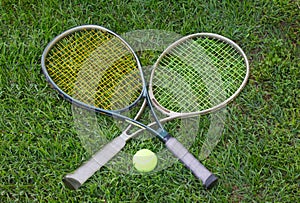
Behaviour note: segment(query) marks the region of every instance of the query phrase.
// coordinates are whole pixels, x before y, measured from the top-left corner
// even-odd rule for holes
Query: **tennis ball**
[[[156,167],[157,163],[157,156],[151,151],[147,149],[142,149],[138,151],[137,151],[135,155],[133,157],[133,164],[136,169],[140,172],[149,172],[153,170]]]

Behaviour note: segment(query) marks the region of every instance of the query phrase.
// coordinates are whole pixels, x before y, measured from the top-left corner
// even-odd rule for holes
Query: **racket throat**
[[[161,128],[160,128],[157,130],[159,139],[163,142],[166,143],[169,139],[171,137],[168,132]]]

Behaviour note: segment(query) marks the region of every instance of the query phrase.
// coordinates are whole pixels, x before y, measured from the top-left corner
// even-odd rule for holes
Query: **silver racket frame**
[[[165,114],[167,111],[170,116],[184,117],[183,118],[199,115],[201,115],[213,112],[224,107],[229,103],[235,98],[236,98],[245,86],[247,83],[250,73],[249,62],[246,55],[240,46],[239,46],[233,41],[228,38],[225,37],[217,34],[211,33],[197,33],[195,34],[188,35],[184,37],[183,37],[172,44],[163,52],[157,60],[151,73],[148,93],[152,103],[159,111]],[[152,83],[155,72],[155,70],[158,66],[159,61],[175,47],[179,44],[189,39],[193,38],[195,37],[209,37],[218,39],[223,41],[229,44],[233,47],[243,56],[246,66],[246,72],[245,77],[241,85],[236,91],[236,92],[227,99],[219,104],[212,107],[204,110],[191,113],[180,113],[169,110],[164,107],[158,102],[154,96],[153,89],[153,85]]]
[[[41,59],[42,71],[45,76],[47,81],[51,86],[54,89],[65,99],[70,102],[82,108],[89,110],[94,110],[105,115],[118,117],[121,119],[126,120],[126,117],[125,117],[118,113],[129,110],[130,109],[138,103],[145,94],[147,90],[146,84],[140,62],[137,56],[134,51],[128,43],[122,38],[118,35],[112,31],[104,27],[96,25],[82,25],[70,29],[65,31],[59,35],[54,38],[46,47],[43,52]],[[103,109],[98,108],[84,103],[74,98],[69,95],[56,85],[56,83],[52,80],[46,67],[46,59],[49,52],[54,45],[59,41],[71,34],[75,32],[84,30],[88,30],[90,29],[94,29],[103,31],[111,34],[117,38],[124,43],[129,50],[133,55],[136,60],[140,74],[143,86],[143,88],[138,98],[129,106],[114,112],[115,111],[110,111]]]

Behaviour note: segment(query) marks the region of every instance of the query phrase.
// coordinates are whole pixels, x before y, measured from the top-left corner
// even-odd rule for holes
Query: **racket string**
[[[95,84],[97,84],[92,95],[93,95],[94,102],[92,105],[103,109],[110,110],[115,110],[124,108],[129,105],[136,100],[140,93],[142,88],[142,84],[141,80],[137,80],[137,78],[140,78],[136,60],[133,55],[127,47],[117,38],[114,38],[104,45],[98,47],[93,55],[89,57],[88,62],[92,62],[92,66],[100,67],[100,74],[95,80]],[[89,67],[89,63],[85,66]]]
[[[193,88],[197,92],[194,94],[198,95],[199,100],[198,102],[203,109],[207,109],[219,103],[224,100],[224,92],[222,86],[223,86],[217,66],[213,62],[211,59],[212,56],[208,56],[205,52],[202,47],[192,41],[192,42],[188,41],[182,45],[183,49],[181,51],[181,47],[177,47],[180,49],[175,49],[174,52],[177,57],[184,61],[187,66],[186,66],[190,71],[193,70],[193,73],[191,77],[188,77],[188,80],[195,80]],[[187,52],[186,48],[190,51],[188,56],[182,56],[182,51]],[[210,47],[210,52],[215,52]],[[200,48],[201,52],[198,52]]]
[[[118,38],[108,32],[91,29],[86,30],[81,30],[68,35],[55,44],[47,55],[47,67],[50,77],[59,88],[67,94],[87,104],[100,108],[108,110],[113,110],[125,108],[138,98],[142,90],[143,85],[141,79],[136,59],[130,49]]]
[[[216,62],[218,67],[224,67],[222,68],[218,68],[221,72],[223,76],[222,79],[227,82],[235,82],[239,79],[238,86],[239,84],[240,85],[245,76],[245,72],[243,68],[238,68],[240,67],[244,67],[245,63],[244,59],[238,51],[229,44],[224,42],[219,39],[212,39],[206,38],[206,40],[202,40],[207,44],[207,47],[210,47],[210,51],[206,53],[210,57],[215,57],[219,59]],[[231,76],[235,73],[235,77]],[[228,94],[232,94],[235,92],[231,92]],[[237,85],[232,85],[236,87]],[[235,80],[231,79],[235,78]],[[227,70],[230,69],[231,67],[231,70]]]
[[[154,96],[160,105],[172,111],[181,112],[189,112],[192,110],[194,111],[196,105],[198,109],[195,111],[202,111],[213,107],[224,101],[236,92],[237,92],[245,77],[245,60],[239,51],[232,45],[219,39],[207,37],[199,37],[194,39],[190,39],[178,44],[166,53],[160,60],[156,68],[153,80],[153,88]],[[165,88],[157,88],[160,87],[164,87],[167,80],[169,80],[167,84],[173,84],[173,88],[177,89],[184,86],[185,91],[171,91],[172,95],[168,93]],[[186,107],[177,108],[173,109],[172,103],[174,102],[174,98],[177,103],[183,103],[187,105]],[[160,77],[167,69],[169,77]],[[179,75],[184,80],[178,80],[178,76]]]
[[[87,55],[104,41],[108,39],[108,35],[103,32],[101,33],[102,38],[94,38],[95,31],[82,30],[71,35],[69,35],[62,39],[52,48],[47,57],[47,61],[48,63],[47,67],[49,74],[56,84],[64,91],[68,94],[72,95],[74,84],[77,78],[77,74],[81,68],[81,65],[84,61],[86,55]]]

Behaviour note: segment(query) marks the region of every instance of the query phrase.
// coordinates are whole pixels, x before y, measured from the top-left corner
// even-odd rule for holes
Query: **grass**
[[[299,117],[300,113],[299,106],[300,47],[299,40],[300,31],[299,2],[292,0],[217,1],[212,0],[201,3],[187,0],[149,1],[138,0],[128,1],[115,0],[110,2],[102,1],[81,1],[27,0],[21,1],[9,0],[0,0],[0,7],[0,66],[0,114],[1,155],[0,178],[0,202],[7,202],[232,202],[299,202],[300,172]],[[61,180],[64,174],[74,169],[90,155],[83,149],[75,128],[70,104],[58,96],[47,84],[41,72],[40,60],[43,49],[51,39],[66,29],[83,24],[99,24],[120,34],[134,30],[149,29],[166,30],[185,35],[197,32],[211,32],[220,34],[232,39],[242,47],[250,60],[251,74],[248,84],[239,97],[227,107],[228,117],[223,135],[219,143],[204,164],[220,177],[219,184],[211,190],[204,190],[198,180],[178,162],[168,169],[149,175],[133,175],[118,173],[106,167],[97,173],[79,191],[70,191],[64,187]],[[196,156],[199,152],[201,141],[197,139],[190,149]]]

